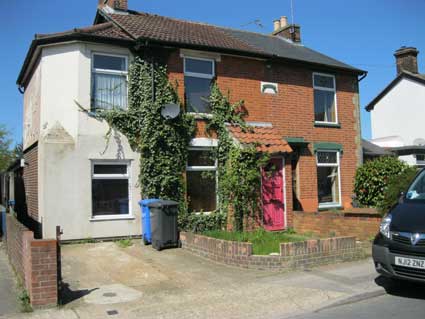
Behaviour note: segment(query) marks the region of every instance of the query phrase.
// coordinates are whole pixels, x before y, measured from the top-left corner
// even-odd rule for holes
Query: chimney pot
[[[102,8],[106,5],[115,10],[127,11],[128,9],[128,0],[98,0],[98,8]]]
[[[417,74],[418,72],[417,56],[419,52],[416,48],[412,47],[410,47],[402,46],[401,48],[395,51],[394,55],[396,59],[397,73],[398,76],[402,71],[406,71]]]
[[[286,16],[281,16],[280,21],[280,27],[283,28],[287,26],[288,25],[288,21]]]
[[[276,31],[280,29],[281,27],[281,23],[279,19],[277,19],[273,21],[274,31]]]

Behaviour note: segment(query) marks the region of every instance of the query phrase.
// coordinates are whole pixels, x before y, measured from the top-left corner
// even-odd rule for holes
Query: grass
[[[20,307],[21,312],[26,313],[33,312],[33,310],[30,303],[30,298],[28,292],[24,289],[22,289],[18,296],[18,299]]]
[[[203,233],[203,235],[214,238],[232,241],[247,242],[251,242],[253,245],[253,254],[258,255],[268,255],[271,253],[279,253],[280,249],[280,243],[302,241],[311,238],[311,236],[298,234],[291,230],[284,231],[280,232],[268,232],[262,229],[252,232],[228,232],[219,230],[211,231],[207,231]]]
[[[117,241],[116,242],[117,245],[122,248],[126,248],[132,246],[133,244],[132,240],[129,238],[125,239],[121,239]]]

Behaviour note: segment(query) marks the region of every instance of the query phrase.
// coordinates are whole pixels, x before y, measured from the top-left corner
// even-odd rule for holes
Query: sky
[[[423,16],[425,9],[425,0],[293,0],[294,22],[301,26],[302,43],[308,47],[354,66],[368,71],[368,75],[360,84],[360,93],[362,132],[364,138],[370,138],[370,115],[363,109],[396,75],[394,51],[403,45],[416,47],[420,51],[418,59],[420,73],[425,73],[425,20]],[[3,63],[0,73],[0,124],[5,124],[11,132],[15,143],[22,142],[22,119],[23,97],[17,89],[16,80],[26,54],[35,33],[59,32],[77,27],[87,26],[93,23],[98,0],[0,0],[0,29],[1,41],[0,59]],[[167,16],[257,32],[270,33],[273,28],[273,20],[285,14],[291,22],[291,0],[252,1],[248,0],[219,0],[211,1],[189,0],[128,0],[130,9]],[[256,19],[261,21],[261,27],[253,23]]]

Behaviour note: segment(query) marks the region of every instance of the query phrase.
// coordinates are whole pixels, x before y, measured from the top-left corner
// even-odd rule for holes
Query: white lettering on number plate
[[[415,259],[396,256],[395,259],[395,264],[399,266],[409,267],[412,268],[425,269],[425,260]]]

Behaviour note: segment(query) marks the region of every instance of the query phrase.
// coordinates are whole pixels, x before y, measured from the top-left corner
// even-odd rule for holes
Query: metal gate
[[[61,226],[56,226],[56,239],[57,267],[57,288],[58,304],[60,305],[62,304],[62,300],[61,296],[63,283],[62,281],[61,260],[61,236],[63,233],[60,227]]]

